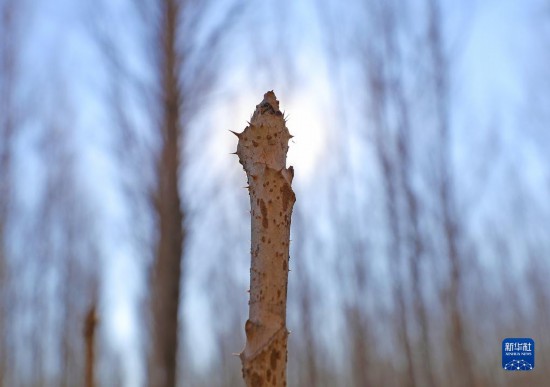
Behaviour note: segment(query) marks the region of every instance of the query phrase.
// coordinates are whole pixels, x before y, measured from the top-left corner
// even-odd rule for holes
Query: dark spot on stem
[[[257,373],[253,373],[252,375],[251,382],[251,386],[254,387],[261,387],[264,385],[263,380],[263,378]]]
[[[262,224],[264,228],[268,228],[268,218],[267,207],[263,199],[260,202],[260,207],[262,215]]]
[[[276,370],[277,365],[277,361],[280,357],[280,352],[274,349],[273,349],[270,356],[270,365],[272,370]]]

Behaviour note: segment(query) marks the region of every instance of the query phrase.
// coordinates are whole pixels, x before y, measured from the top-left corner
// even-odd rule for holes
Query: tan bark
[[[243,377],[247,386],[286,386],[287,347],[286,307],[289,261],[289,246],[291,215],[296,196],[291,187],[293,172],[292,167],[286,168],[286,157],[288,149],[288,140],[292,137],[285,125],[285,121],[274,93],[270,91],[264,95],[264,100],[257,106],[249,125],[242,133],[236,134],[239,139],[237,153],[239,160],[247,174],[251,207],[251,257],[249,318],[245,324],[246,344],[240,355],[243,367]]]

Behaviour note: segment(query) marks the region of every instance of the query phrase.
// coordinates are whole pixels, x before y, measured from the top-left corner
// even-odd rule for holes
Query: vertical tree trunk
[[[161,136],[162,142],[158,168],[158,178],[155,202],[159,227],[159,236],[152,280],[152,307],[153,339],[148,385],[152,387],[172,387],[176,385],[178,334],[178,315],[180,295],[181,265],[184,237],[183,222],[184,216],[178,191],[180,155],[180,112],[181,95],[179,69],[179,57],[176,45],[179,17],[180,5],[178,0],[161,0],[161,21],[159,25],[161,42],[161,59],[160,64],[162,95],[162,132]]]
[[[240,355],[243,367],[243,376],[247,386],[286,386],[287,342],[288,332],[286,326],[286,307],[289,261],[289,246],[291,215],[296,196],[291,187],[293,172],[292,166],[286,170],[286,156],[288,149],[288,140],[292,137],[285,125],[285,121],[274,93],[270,91],[264,95],[264,100],[257,106],[249,125],[242,133],[236,134],[239,138],[237,154],[248,178],[251,209],[251,255],[249,317],[245,325],[246,345]]]
[[[450,269],[448,287],[444,295],[447,301],[450,326],[450,340],[454,370],[461,370],[456,375],[455,386],[474,386],[475,377],[472,365],[468,360],[471,354],[467,340],[467,334],[461,307],[463,288],[464,257],[459,246],[463,241],[462,229],[453,194],[455,187],[455,178],[452,168],[450,135],[450,93],[449,61],[445,53],[443,40],[441,4],[438,0],[428,0],[428,50],[434,73],[434,90],[439,147],[439,183],[438,192],[441,215],[441,222]]]
[[[89,309],[86,315],[84,326],[85,352],[86,350],[85,363],[85,387],[94,387],[95,385],[94,365],[95,361],[95,349],[94,345],[97,322],[96,306],[94,302]]]
[[[13,152],[13,142],[17,125],[14,105],[16,84],[17,80],[18,58],[17,48],[21,49],[21,42],[19,38],[19,29],[20,23],[18,19],[20,5],[15,1],[0,1],[0,386],[8,383],[8,374],[11,362],[8,341],[9,334],[8,329],[10,312],[10,277],[8,271],[8,259],[6,231],[6,224],[8,220],[10,207],[9,201],[12,192],[11,183],[11,167]]]

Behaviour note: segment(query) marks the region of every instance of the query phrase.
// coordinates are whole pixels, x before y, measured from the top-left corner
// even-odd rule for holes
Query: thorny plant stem
[[[239,160],[247,174],[251,208],[251,257],[249,317],[245,325],[246,345],[240,355],[243,368],[243,377],[248,387],[265,386],[286,386],[287,343],[288,333],[286,326],[286,308],[289,262],[289,246],[291,215],[296,196],[291,187],[293,176],[293,167],[286,168],[286,157],[288,149],[288,140],[292,137],[285,125],[285,121],[274,93],[270,91],[264,95],[264,99],[256,108],[248,127],[241,133],[235,133],[239,139],[237,153]]]

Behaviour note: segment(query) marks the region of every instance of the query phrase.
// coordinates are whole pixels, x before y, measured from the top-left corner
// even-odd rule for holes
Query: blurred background
[[[287,115],[292,139],[287,163],[294,166],[297,201],[293,213],[288,309],[289,346],[288,381],[289,386],[544,386],[550,379],[550,200],[550,2],[546,0],[416,0],[310,1],[81,0],[0,0],[0,386],[83,386],[92,342],[96,386],[149,386],[147,369],[157,344],[151,326],[167,309],[178,324],[176,371],[179,386],[242,386],[238,353],[244,346],[244,324],[248,316],[250,225],[246,176],[234,154],[237,140],[228,130],[241,131],[265,92],[273,89]],[[536,343],[535,370],[514,374],[501,369],[501,341],[507,337],[532,337]],[[168,280],[159,280],[156,272],[172,273]]]

